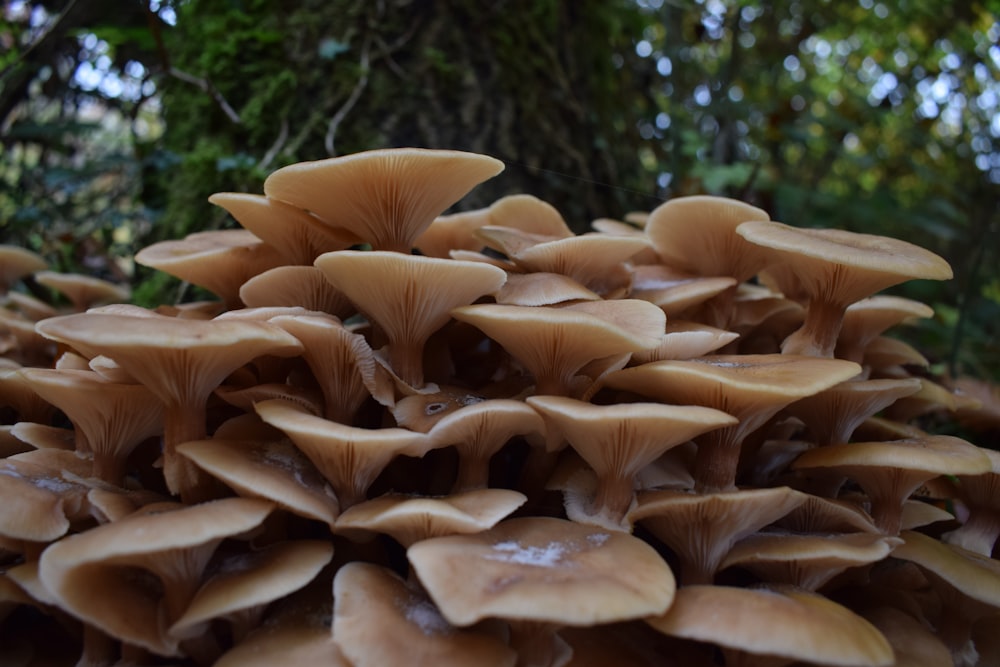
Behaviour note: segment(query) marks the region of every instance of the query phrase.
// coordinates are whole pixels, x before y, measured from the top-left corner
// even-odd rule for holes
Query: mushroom
[[[416,239],[442,212],[460,199],[475,186],[502,171],[504,163],[487,156],[456,151],[403,148],[374,150],[323,160],[293,164],[273,172],[264,182],[265,195],[310,211],[326,223],[342,229],[371,244],[373,249],[409,253]]]
[[[389,365],[404,381],[417,388],[424,386],[423,349],[428,337],[447,323],[452,309],[469,303],[500,288],[506,279],[506,274],[497,268],[482,264],[385,252],[340,251],[319,256],[315,264],[333,285],[345,294],[366,317],[380,328],[387,338]]]
[[[127,301],[131,295],[131,290],[127,287],[89,276],[78,274],[71,274],[48,271],[38,271],[34,277],[37,282],[62,294],[68,298],[72,304],[75,311],[81,312],[99,304]]]
[[[668,635],[717,644],[725,657],[726,664],[781,666],[802,661],[826,665],[866,667],[887,667],[894,664],[893,650],[886,638],[866,620],[842,606],[819,595],[789,588],[767,589],[747,589],[723,586],[696,585],[679,588],[673,604],[666,613],[646,620],[656,629]]]
[[[357,311],[345,295],[333,287],[320,270],[313,266],[280,266],[263,272],[243,283],[239,290],[239,298],[248,307],[285,306],[298,306],[310,311],[318,311],[340,318],[348,318]]]
[[[426,665],[464,667],[470,665],[489,667],[513,667],[518,657],[501,640],[482,631],[456,628],[443,618],[425,594],[384,568],[369,563],[353,562],[340,567],[334,581],[334,595],[333,640],[354,667],[383,667],[389,665]]]
[[[169,490],[187,500],[201,497],[206,493],[205,480],[189,462],[176,454],[176,446],[183,442],[203,439],[206,434],[206,406],[208,397],[230,373],[258,356],[265,355],[290,356],[299,353],[302,347],[298,340],[278,327],[260,322],[236,320],[182,320],[156,315],[139,317],[96,313],[83,313],[47,319],[37,325],[39,332],[46,337],[71,346],[90,358],[104,353],[114,359],[126,372],[144,385],[164,403],[164,474]]]
[[[560,625],[585,626],[642,618],[665,612],[672,602],[676,583],[668,566],[646,542],[625,533],[600,529],[554,518],[531,517],[504,521],[488,531],[470,535],[439,537],[417,542],[406,553],[413,569],[443,617],[454,626],[465,627],[488,618],[504,619],[511,623],[511,646],[520,653],[519,666],[565,665],[568,647],[553,634]]]
[[[711,431],[698,438],[699,447],[694,470],[696,488],[702,491],[734,489],[745,437],[759,428],[786,405],[796,400],[822,391],[857,374],[861,368],[852,362],[788,355],[765,355],[713,355],[687,361],[667,361],[650,363],[609,374],[601,381],[606,386],[630,391],[662,401],[711,407],[729,414],[740,420],[738,424]]]
[[[230,498],[188,507],[170,503],[148,505],[130,516],[66,538],[48,547],[41,556],[39,573],[43,585],[58,601],[61,608],[117,638],[164,656],[181,655],[180,640],[166,631],[169,624],[182,617],[201,582],[201,576],[212,554],[224,538],[241,534],[258,526],[274,507],[268,502],[251,499]]]
[[[737,423],[737,419],[717,410],[696,406],[677,406],[652,403],[633,403],[602,406],[557,396],[531,396],[526,402],[540,412],[549,426],[549,431],[557,433],[597,472],[597,486],[594,498],[583,507],[567,506],[567,515],[573,520],[619,530],[628,527],[622,522],[634,501],[634,489],[638,472],[670,449],[706,431]]]
[[[782,343],[782,353],[832,357],[846,308],[851,304],[882,290],[910,279],[918,278],[939,280],[950,279],[953,273],[947,262],[935,254],[909,243],[895,239],[834,229],[801,229],[770,221],[754,221],[741,224],[735,232],[751,243],[770,249],[771,261],[787,265],[797,278],[801,287],[809,296],[805,324]]]
[[[302,450],[333,487],[342,510],[364,500],[367,489],[387,464],[399,454],[420,457],[430,448],[431,440],[426,434],[395,428],[375,429],[369,430],[345,425],[311,415],[296,405],[282,400],[272,400],[259,403],[254,408],[265,422],[284,431],[297,447]]]
[[[853,479],[863,488],[871,503],[871,513],[877,527],[886,534],[894,535],[899,532],[903,502],[923,483],[940,475],[972,475],[987,472],[991,469],[991,461],[979,448],[954,436],[928,436],[915,439],[830,445],[803,452],[792,466],[798,470],[826,469]]]
[[[0,295],[4,294],[20,279],[35,272],[45,269],[47,265],[46,261],[38,254],[20,247],[11,245],[0,245]]]

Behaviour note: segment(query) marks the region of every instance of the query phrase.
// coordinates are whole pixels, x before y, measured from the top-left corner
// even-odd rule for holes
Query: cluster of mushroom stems
[[[442,214],[504,165],[491,157],[455,151],[388,149],[287,166],[268,176],[262,194],[222,193],[211,196],[242,228],[201,233],[144,248],[134,260],[201,287],[218,299],[146,309],[127,304],[127,290],[80,276],[72,286],[31,253],[14,247],[0,252],[0,456],[0,651],[31,661],[84,665],[477,665],[890,666],[1000,664],[1000,565],[992,556],[1000,525],[1000,454],[958,438],[925,433],[911,422],[931,410],[977,409],[973,401],[916,373],[928,361],[886,330],[933,313],[924,303],[877,293],[907,280],[951,278],[943,258],[906,242],[862,233],[788,226],[744,202],[712,196],[678,197],[647,213],[593,221],[591,232],[575,235],[555,207],[529,195],[511,195],[482,210]],[[57,309],[17,287],[22,278],[60,290],[72,305]]]

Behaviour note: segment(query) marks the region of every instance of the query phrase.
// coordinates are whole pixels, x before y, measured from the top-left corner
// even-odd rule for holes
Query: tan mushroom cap
[[[163,427],[163,407],[159,399],[148,389],[141,385],[109,382],[93,371],[58,370],[35,368],[20,371],[40,396],[60,409],[75,426],[80,451],[94,454],[94,475],[110,483],[120,485],[124,478],[126,460],[131,451],[147,438],[159,434]]]
[[[470,665],[489,667],[514,667],[518,656],[498,638],[481,631],[458,629],[445,620],[424,594],[414,589],[389,570],[369,563],[351,562],[339,569],[334,582],[334,598],[333,639],[354,667],[382,667],[390,665],[426,665],[463,667]]]
[[[68,298],[78,312],[99,304],[115,302],[124,302],[129,300],[131,296],[131,288],[86,275],[61,273],[50,271],[39,271],[33,276],[37,282],[62,294]]]
[[[323,160],[293,164],[275,171],[264,182],[265,195],[310,211],[327,223],[348,231],[375,249],[408,253],[421,233],[442,213],[480,183],[500,173],[504,166],[502,162],[488,156],[457,151],[400,148],[367,151]]]
[[[749,221],[768,221],[770,216],[764,211],[734,199],[712,196],[691,196],[672,199],[651,211],[645,227],[646,233],[664,264],[702,276],[729,276],[740,282],[746,281],[765,265],[767,256],[736,234],[736,228],[742,223]]]
[[[198,590],[182,616],[170,626],[169,634],[176,637],[189,636],[193,628],[214,618],[231,617],[237,630],[234,634],[240,639],[246,632],[245,621],[257,621],[268,603],[288,595],[305,586],[316,577],[332,558],[334,549],[330,542],[321,540],[294,540],[270,545],[259,550],[236,554],[222,561],[212,575]]]
[[[776,487],[703,494],[667,490],[646,492],[639,495],[637,507],[629,512],[629,521],[640,522],[658,538],[673,549],[681,560],[681,579],[684,584],[710,583],[726,554],[737,541],[780,519],[806,500],[807,495],[787,487]]]
[[[475,230],[485,225],[491,224],[488,208],[473,210],[438,216],[414,241],[414,245],[423,255],[445,259],[449,258],[452,250],[478,251],[484,245],[474,234]]]
[[[726,276],[713,276],[703,277],[681,272],[675,269],[661,265],[645,265],[636,267],[632,271],[633,276],[631,297],[648,301],[660,307],[669,316],[678,316],[724,292],[736,286],[737,282],[734,278]]]
[[[559,212],[550,204],[531,195],[523,194],[504,196],[489,207],[491,225],[513,228],[527,233],[558,238],[568,238],[574,235]]]
[[[810,295],[805,325],[783,342],[782,350],[787,353],[832,356],[846,307],[877,292],[907,280],[916,278],[940,280],[950,279],[953,273],[947,262],[937,255],[912,244],[897,239],[833,229],[801,229],[775,222],[754,221],[740,225],[736,232],[750,242],[770,249],[773,262],[786,264],[796,276],[802,289]]]
[[[592,233],[535,244],[509,256],[517,265],[530,272],[548,272],[567,276],[600,294],[621,294],[631,281],[630,273],[624,269],[623,263],[650,246],[648,240],[642,237],[618,237]]]
[[[135,255],[135,262],[165,272],[180,279],[204,288],[222,298],[228,308],[237,308],[241,306],[238,293],[241,285],[251,278],[267,270],[283,264],[283,259],[276,249],[266,244],[247,230],[220,230],[192,234],[181,240],[163,241],[144,248]]]
[[[633,403],[609,405],[595,405],[569,398],[553,396],[531,396],[526,402],[539,411],[545,419],[550,432],[558,433],[596,471],[598,482],[597,491],[590,507],[584,509],[580,516],[570,516],[575,520],[621,529],[621,523],[634,500],[634,490],[638,473],[670,449],[706,431],[737,423],[735,418],[717,410],[696,406],[679,406],[654,403]]]
[[[714,355],[686,361],[662,361],[625,369],[608,375],[601,381],[606,386],[630,391],[665,402],[698,405],[718,409],[739,419],[739,424],[710,432],[699,440],[699,451],[694,472],[699,488],[713,490],[734,488],[743,438],[762,425],[783,407],[798,399],[814,394],[857,375],[861,368],[852,362],[790,355],[766,354],[762,355]]]
[[[14,245],[0,245],[0,294],[5,292],[22,277],[47,268],[47,262],[39,255],[29,250]]]
[[[900,379],[849,380],[818,393],[798,400],[785,408],[788,413],[802,420],[810,430],[816,443],[821,446],[848,442],[855,429],[865,420],[893,403],[900,398],[917,392],[922,385],[918,378]]]
[[[242,533],[258,526],[273,508],[272,504],[261,500],[229,498],[189,507],[172,504],[149,505],[133,515],[66,538],[50,546],[42,555],[39,572],[43,584],[58,600],[63,609],[123,641],[142,647],[159,655],[178,656],[178,640],[166,634],[166,624],[180,617],[198,586],[202,571],[221,539]],[[150,574],[142,576],[137,568],[146,569]]]
[[[899,324],[920,318],[928,318],[933,316],[934,310],[923,303],[902,297],[887,295],[878,295],[855,302],[848,306],[846,310],[837,343],[835,356],[861,363],[867,345],[888,329]]]
[[[282,266],[270,269],[248,280],[239,289],[240,300],[248,307],[290,306],[299,306],[311,311],[323,312],[341,318],[346,318],[357,312],[345,295],[331,285],[320,270],[313,266]]]
[[[455,626],[467,626],[486,618],[531,620],[559,625],[590,625],[639,618],[664,612],[672,601],[676,584],[668,566],[648,544],[626,533],[606,531],[556,518],[532,517],[507,520],[490,530],[472,535],[434,538],[416,543],[406,551],[411,565],[444,617]]]
[[[42,335],[73,347],[86,356],[109,355],[129,374],[158,396],[165,406],[164,473],[171,493],[197,493],[202,482],[190,467],[175,455],[175,447],[182,442],[201,439],[206,435],[205,410],[208,397],[230,373],[257,357],[264,355],[291,356],[300,352],[302,347],[298,340],[278,327],[262,322],[239,320],[182,320],[161,316],[137,317],[122,315],[85,313],[47,319],[36,327]]]
[[[326,252],[344,249],[361,241],[353,234],[327,224],[301,208],[258,194],[225,192],[212,194],[207,201],[223,208],[235,218],[241,226],[278,251],[288,265],[311,265],[317,256]]]
[[[802,589],[816,591],[837,575],[849,568],[867,565],[885,559],[902,541],[898,538],[868,532],[844,534],[799,534],[772,532],[761,532],[744,538],[731,549],[720,565],[721,570],[735,565],[748,569],[769,582],[790,584]]]
[[[263,441],[227,440],[218,434],[212,440],[190,441],[179,446],[177,451],[201,468],[233,489],[241,496],[266,499],[296,515],[323,522],[332,528],[339,513],[338,501],[324,479],[304,454],[287,441]]]
[[[771,590],[698,585],[678,589],[674,603],[665,614],[646,621],[664,634],[717,644],[724,650],[779,657],[827,665],[869,667],[894,665],[893,649],[883,635],[867,621],[846,608],[819,595],[792,589]]]
[[[959,438],[951,436],[928,436],[919,438],[892,441],[839,444],[812,449],[802,453],[792,466],[796,470],[825,469],[854,479],[864,490],[872,504],[871,512],[877,526],[887,534],[898,533],[903,502],[923,483],[940,475],[979,474],[991,470],[991,461],[979,448]]]
[[[323,255],[316,260],[316,265],[333,285],[347,296],[363,314],[380,327],[388,340],[390,365],[403,380],[417,388],[423,385],[422,351],[427,338],[447,323],[453,308],[472,303],[481,296],[496,292],[506,280],[506,273],[496,268],[484,264],[384,252],[342,251]]]
[[[268,321],[297,337],[303,344],[303,356],[320,388],[325,399],[323,417],[350,425],[362,403],[370,396],[374,395],[383,403],[392,398],[380,392],[376,377],[378,371],[374,353],[363,336],[350,331],[334,318],[315,313],[301,315],[278,316]]]
[[[489,529],[513,512],[527,500],[523,493],[506,489],[484,488],[438,497],[422,497],[399,494],[389,494],[357,504],[345,511],[336,521],[336,531],[349,536],[366,533],[380,533],[388,535],[407,548],[421,540],[448,535],[477,533]]]
[[[936,667],[953,664],[952,656],[945,645],[930,630],[925,623],[894,607],[883,606],[863,611],[862,615],[883,634],[892,646],[895,657],[894,667]]]
[[[692,322],[674,320],[667,323],[663,339],[657,347],[633,353],[631,359],[636,364],[643,364],[656,361],[692,359],[706,355],[719,349],[739,338],[739,334]]]
[[[397,428],[365,429],[345,425],[317,417],[286,401],[272,400],[259,403],[254,408],[265,422],[282,430],[309,459],[330,483],[343,510],[364,500],[367,489],[388,463],[398,455],[421,457],[431,447],[431,440],[427,434]]]
[[[630,299],[587,302],[562,308],[548,307],[526,307],[490,304],[480,304],[453,309],[452,317],[476,327],[502,346],[531,372],[536,382],[536,394],[565,395],[570,393],[574,377],[587,363],[613,355],[652,348],[659,344],[665,327],[665,317],[662,311],[646,302]]]
[[[572,278],[555,273],[537,272],[525,274],[509,274],[505,283],[495,295],[497,303],[501,304],[521,306],[545,306],[580,300],[595,301],[602,299],[599,295]]]

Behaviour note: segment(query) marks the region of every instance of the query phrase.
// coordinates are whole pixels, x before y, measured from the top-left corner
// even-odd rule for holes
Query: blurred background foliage
[[[1000,368],[1000,0],[790,0],[730,2],[719,0],[295,0],[6,0],[0,26],[0,240],[39,251],[58,269],[132,282],[138,302],[148,305],[177,299],[178,285],[129,261],[136,249],[156,241],[235,224],[205,199],[216,190],[260,192],[265,175],[288,163],[385,146],[445,147],[488,153],[508,163],[504,174],[476,190],[461,207],[484,206],[506,193],[529,192],[549,201],[581,232],[595,219],[650,209],[669,197],[700,193],[735,196],[766,209],[777,220],[801,226],[835,227],[902,238],[942,253],[955,268],[956,279],[945,284],[915,282],[896,291],[935,306],[937,318],[905,333],[935,364],[934,369],[997,378]]]

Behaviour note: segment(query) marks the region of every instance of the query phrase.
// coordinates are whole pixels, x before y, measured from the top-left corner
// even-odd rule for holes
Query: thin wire
[[[559,177],[578,181],[601,187],[617,190],[634,195],[661,202],[667,201],[666,199],[646,191],[641,191],[591,179],[576,175],[531,165],[514,160],[499,158],[505,165],[518,167]]]

